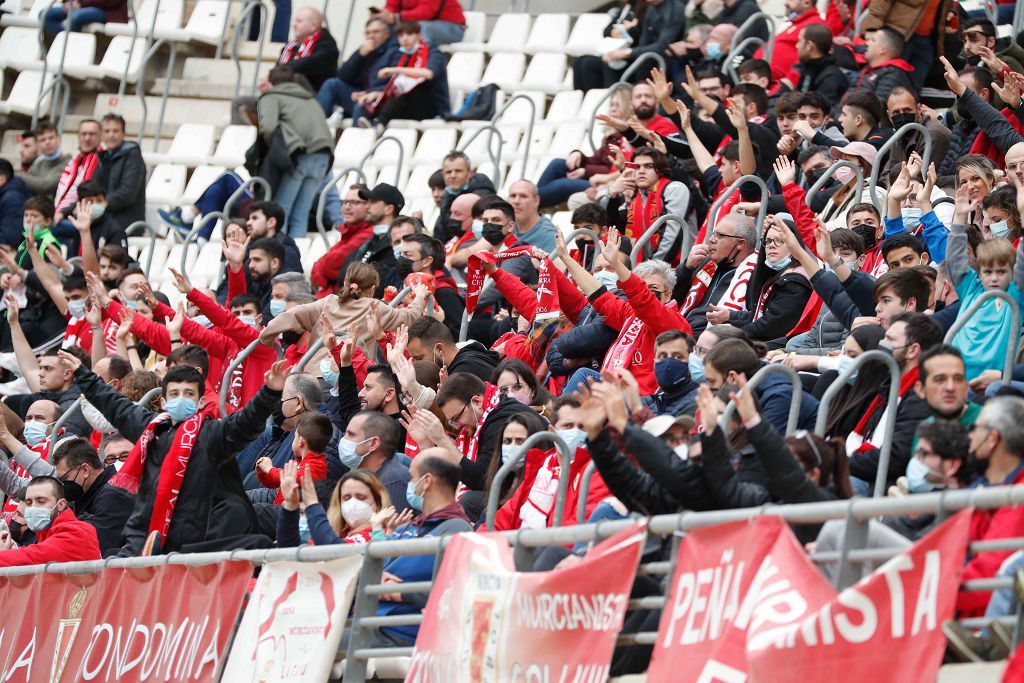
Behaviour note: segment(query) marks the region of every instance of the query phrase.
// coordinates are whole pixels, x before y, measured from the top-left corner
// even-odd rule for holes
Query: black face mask
[[[899,129],[907,124],[916,122],[916,115],[912,113],[899,113],[901,114],[896,114],[890,117],[894,128]]]
[[[494,223],[484,223],[482,227],[482,237],[489,243],[493,245],[499,245],[505,238],[501,225]]]
[[[280,334],[280,338],[283,344],[287,346],[293,345],[297,343],[301,337],[301,333],[294,331],[285,331]]]
[[[413,260],[410,259],[404,256],[399,256],[396,261],[396,267],[395,265],[396,274],[403,282],[407,276],[413,272]]]
[[[805,176],[808,188],[812,187],[824,174],[829,169],[825,168],[813,169],[806,172]]]
[[[85,490],[80,484],[73,480],[68,480],[66,481],[62,481],[64,494],[64,498],[69,502],[77,506],[84,498],[85,494]]]
[[[865,250],[869,250],[875,247],[877,242],[875,229],[873,226],[866,224],[862,224],[853,228],[854,232],[863,238],[865,245]]]
[[[447,226],[451,234],[458,235],[463,232],[462,227],[462,221],[453,218],[449,218],[447,222]]]

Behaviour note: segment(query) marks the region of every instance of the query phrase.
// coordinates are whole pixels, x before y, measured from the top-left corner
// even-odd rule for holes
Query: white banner
[[[234,640],[221,681],[259,681],[263,683],[282,681],[328,681],[352,601],[362,557],[353,556],[323,563],[278,562],[264,565]]]

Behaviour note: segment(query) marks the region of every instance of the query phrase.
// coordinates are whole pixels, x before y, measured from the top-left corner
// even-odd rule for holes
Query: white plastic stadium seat
[[[51,4],[51,0],[34,0],[31,6],[25,14],[11,14],[0,17],[0,26],[9,27],[13,27],[34,28],[42,25],[41,14],[47,11]]]
[[[255,141],[257,133],[256,127],[248,125],[229,125],[223,131],[213,156],[213,162],[231,167],[244,163],[244,154]]]
[[[33,28],[13,27],[4,30],[0,35],[0,69],[9,68],[20,71],[31,68],[33,64],[41,67],[38,30]]]
[[[64,41],[67,40],[67,48],[63,55],[65,67],[69,65],[94,65],[96,52],[96,37],[91,34],[74,32],[70,34],[66,31],[60,33],[55,37],[47,54],[47,64],[49,69],[56,70],[61,61],[62,53],[64,49]]]
[[[435,169],[440,166],[440,159],[455,147],[457,132],[453,127],[439,129],[426,130],[421,137],[412,158],[407,163],[411,161],[411,165],[416,166],[422,165],[431,166]]]
[[[126,64],[129,65],[127,81],[134,84],[138,79],[143,57],[145,53],[145,40],[136,40],[133,47],[130,36],[116,36],[110,42],[99,65],[100,72],[106,77],[119,80],[124,74]]]
[[[561,50],[566,43],[569,33],[570,18],[568,14],[539,14],[534,22],[524,49],[529,54],[533,54],[555,50]]]
[[[579,118],[581,105],[583,101],[583,92],[574,90],[565,90],[556,93],[548,109],[545,121],[549,123],[556,124],[577,120]]]
[[[587,120],[595,114],[595,108],[604,97],[609,89],[594,89],[587,92],[580,106],[578,119]],[[607,112],[608,108],[608,103],[610,98],[602,103],[600,108],[597,113]]]
[[[565,52],[571,56],[577,56],[597,53],[595,48],[600,42],[603,36],[603,32],[610,22],[609,15],[604,13],[591,13],[589,14],[581,14],[576,20],[565,46]]]
[[[523,13],[506,13],[498,17],[491,31],[486,50],[491,54],[504,52],[521,53],[529,35],[530,27],[530,15]]]
[[[43,81],[43,75],[41,71],[24,71],[19,74],[5,103],[2,112],[11,113],[17,113],[29,116],[33,115],[40,92],[40,85]],[[44,115],[50,108],[52,89],[46,92],[39,104],[40,115]],[[48,88],[54,80],[53,72],[49,72],[46,76],[44,88]]]
[[[556,157],[563,157],[575,149],[579,148],[586,131],[586,127],[583,123],[575,123],[561,124],[556,130],[548,150],[549,154]]]
[[[156,18],[154,38],[163,38],[162,32],[180,29],[184,6],[184,0],[145,0],[135,13],[139,36],[144,37],[154,25],[154,13],[156,13]],[[133,32],[132,23],[106,23],[104,27],[104,33],[109,36],[131,36]]]
[[[208,161],[214,144],[214,129],[213,125],[203,124],[186,123],[179,126],[166,156],[166,161],[183,164],[189,167],[196,167]]]
[[[376,181],[379,183],[386,183],[394,186],[402,191],[406,184],[410,173],[409,167],[404,165],[396,180],[396,166],[392,164],[380,167]]]
[[[440,48],[444,51],[453,53],[468,52],[482,52],[485,47],[484,40],[486,17],[483,12],[465,11],[466,29],[462,40]]]
[[[338,140],[334,153],[334,168],[342,168],[357,164],[373,145],[377,137],[375,130],[352,127],[344,130]]]
[[[534,161],[547,153],[547,150],[551,143],[554,131],[551,126],[544,124],[538,124],[534,126],[532,134],[529,138],[530,142],[530,160]],[[507,161],[520,160],[526,152],[525,145],[528,138],[526,129],[519,141],[517,148],[507,157]],[[519,169],[519,164],[516,164],[516,168]]]
[[[535,104],[532,110],[528,103],[522,99],[518,99],[505,110],[499,122],[502,125],[517,125],[525,128],[529,123],[532,116],[534,121],[538,121],[543,118],[545,102],[545,96],[543,92],[531,91],[518,91],[509,96],[507,101],[516,96],[523,95]]]
[[[381,138],[388,137],[397,139],[403,146],[403,165],[407,167],[416,147],[417,139],[417,132],[413,129],[389,129]],[[393,142],[385,142],[375,151],[369,163],[379,168],[388,165],[397,164],[399,153],[398,146]]]
[[[440,168],[440,163],[441,155],[433,163],[414,166],[410,175],[406,182],[406,189],[403,193],[408,201],[415,198],[432,198],[431,191],[428,185],[428,180],[433,173]]]
[[[449,88],[451,92],[469,92],[483,84],[481,77],[484,67],[484,55],[480,52],[463,52],[452,55],[447,70]]]
[[[213,181],[217,179],[226,170],[224,166],[205,165],[201,165],[194,170],[189,178],[188,183],[176,204],[193,204]]]
[[[544,52],[536,54],[532,59],[522,80],[521,87],[528,90],[535,90],[550,94],[554,94],[563,90],[563,81],[566,70],[566,56],[561,53]]]
[[[503,53],[492,56],[480,83],[495,83],[504,91],[509,92],[519,89],[525,67],[525,55],[521,53]]]
[[[147,203],[157,205],[171,205],[176,204],[185,187],[186,173],[185,166],[174,164],[159,164],[154,169],[150,177],[146,190]]]
[[[220,0],[199,0],[195,5],[184,29],[176,30],[167,29],[164,33],[170,39],[182,42],[197,42],[215,46],[220,42],[226,14],[229,10],[230,3]]]

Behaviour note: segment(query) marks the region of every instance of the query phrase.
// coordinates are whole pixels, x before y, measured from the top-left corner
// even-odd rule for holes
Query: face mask
[[[708,41],[705,46],[707,55],[709,59],[716,60],[722,56],[722,48],[721,44],[715,41]]]
[[[373,232],[374,236],[382,236],[387,234],[389,230],[389,224],[381,224],[373,226]]]
[[[125,305],[132,311],[138,311],[138,300],[128,300]]]
[[[74,318],[84,318],[86,307],[86,300],[78,300],[76,301],[67,301],[68,313]]]
[[[51,516],[51,512],[54,508],[29,507],[25,509],[24,514],[27,526],[33,531],[37,533],[50,527],[52,521]]]
[[[474,238],[478,239],[482,239],[483,223],[481,220],[477,219],[473,220],[471,229],[473,234]]]
[[[40,421],[33,420],[24,422],[23,435],[26,441],[29,446],[35,446],[41,442],[46,438],[47,432],[48,424]]]
[[[371,506],[364,501],[354,498],[343,502],[341,506],[341,514],[348,526],[353,527],[357,527],[369,521],[373,513]]]
[[[839,357],[838,366],[838,370],[841,375],[844,372],[854,363],[855,359],[847,355],[844,354]],[[855,382],[858,372],[855,372],[848,378],[847,383],[852,385]]]
[[[1010,231],[1007,220],[1002,220],[990,224],[989,228],[993,235],[1001,238],[1006,236]]]
[[[865,249],[869,250],[875,247],[877,243],[876,234],[876,229],[872,226],[868,224],[862,224],[852,228],[855,233],[862,237],[865,243]]]
[[[401,246],[399,245],[393,247],[393,255],[396,260],[400,258]]]
[[[396,274],[403,282],[407,276],[413,272],[413,261],[407,257],[399,256],[396,261],[396,267],[395,265]]]
[[[299,536],[302,544],[308,544],[310,537],[308,526],[308,521],[305,515],[301,514],[299,520]]]
[[[325,382],[332,388],[337,386],[339,377],[339,373],[332,369],[332,362],[331,358],[325,358],[320,361],[320,369],[321,375]]]
[[[792,261],[791,256],[787,256],[775,262],[770,261],[766,257],[765,261],[765,265],[774,271],[778,272],[787,268]]]
[[[407,55],[411,55],[415,53],[419,47],[419,42],[411,48],[405,48],[399,47],[399,51],[403,54]]]
[[[916,115],[912,113],[899,113],[901,114],[896,114],[890,117],[894,128],[899,129],[908,124],[916,122]]]
[[[354,442],[344,438],[338,441],[338,452],[341,462],[350,470],[354,470],[359,468],[367,454],[362,455],[358,455],[356,451],[359,445],[366,443],[370,439],[365,439],[359,442]]]
[[[617,288],[619,280],[617,275],[615,272],[608,270],[601,270],[594,274],[595,279],[607,288],[612,289]]]
[[[100,219],[104,215],[106,207],[105,205],[93,204],[90,209],[91,217],[93,221]]]
[[[682,443],[673,449],[674,453],[682,460],[688,460],[688,443]]]
[[[78,483],[72,479],[73,480],[62,480],[64,494],[64,498],[71,503],[78,503],[85,497],[85,491],[81,484]]]
[[[208,329],[212,328],[213,324],[206,315],[200,315],[192,318],[193,322],[194,322]],[[248,319],[247,318],[240,319],[244,322]],[[249,320],[253,320],[253,327],[254,325],[254,319],[248,318]]]
[[[921,222],[922,210],[919,208],[910,207],[910,208],[901,208],[901,216],[904,228],[908,232],[912,232],[917,229]]]
[[[699,382],[703,381],[705,377],[704,370],[704,361],[695,354],[691,353],[688,360],[688,365],[690,376],[694,382]]]
[[[906,474],[908,489],[911,493],[923,493],[946,487],[943,485],[933,483],[926,478],[929,473],[942,479],[942,474],[931,469],[916,457],[912,457],[908,464]]]
[[[501,244],[505,237],[501,225],[494,223],[483,223],[481,233],[483,238],[489,243],[493,245]]]
[[[34,224],[25,222],[23,225],[23,236],[27,236],[27,235],[35,230]]]
[[[792,21],[796,19],[799,15],[799,14],[796,10],[788,12],[785,14],[787,20]]]
[[[583,445],[587,435],[580,429],[575,427],[570,429],[556,430],[556,434],[564,441],[569,448],[571,460],[577,448]]]
[[[810,188],[823,176],[827,169],[825,168],[821,168],[819,169],[811,169],[804,174],[806,179],[807,187]]]
[[[521,448],[521,445],[511,444],[502,444],[501,453],[502,463],[505,464],[516,458]],[[523,466],[522,461],[518,465]]]
[[[691,374],[688,364],[676,358],[666,358],[655,362],[654,369],[656,379],[660,388],[667,393],[672,393],[681,389],[689,383]]]
[[[241,322],[251,327],[257,327],[256,317],[252,316],[241,316],[239,319]],[[204,315],[200,317],[205,317]]]
[[[184,397],[176,397],[165,402],[165,410],[171,417],[174,422],[182,422],[194,416],[198,410],[198,406],[195,400]]]
[[[522,404],[527,406],[531,405],[532,401],[532,397],[528,390],[517,392],[510,392],[506,395],[510,398]]]
[[[409,506],[418,511],[422,511],[424,503],[424,498],[422,494],[418,494],[416,491],[419,481],[422,481],[422,476],[419,480],[407,482],[406,498]]]
[[[269,311],[274,318],[280,315],[284,312],[286,303],[284,300],[272,299],[269,305]]]
[[[842,166],[837,168],[833,175],[840,183],[844,184],[853,180],[856,176],[855,172],[848,166]]]
[[[463,232],[462,225],[462,221],[455,219],[448,219],[447,224],[449,230],[452,234],[457,235],[461,234]]]

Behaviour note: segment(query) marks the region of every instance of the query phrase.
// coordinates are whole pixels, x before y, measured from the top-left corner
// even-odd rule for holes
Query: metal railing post
[[[870,350],[855,358],[853,363],[834,380],[821,397],[814,432],[819,436],[824,437],[829,408],[835,396],[859,368],[869,361],[879,361],[886,365],[890,373],[890,385],[888,391],[887,409],[895,409],[899,400],[899,387],[902,374],[898,365],[892,355],[878,350]],[[884,495],[893,434],[895,426],[895,419],[888,419],[885,424],[882,442],[880,448],[878,469],[875,482],[873,495],[878,498]]]
[[[314,355],[319,352],[323,345],[323,340],[322,336],[318,336],[312,343],[307,346],[307,350],[288,374],[300,374],[304,372],[306,367]],[[335,328],[334,333],[336,337],[347,337],[347,331]]]
[[[374,591],[365,590],[367,586],[381,584],[384,560],[373,556],[369,553],[365,553],[357,584],[362,590],[356,590],[353,607],[353,615],[350,636],[346,652],[344,677],[345,681],[365,681],[368,660],[354,655],[355,651],[370,648],[373,642],[372,629],[363,627],[362,620],[376,616],[380,598],[380,594]]]
[[[234,206],[244,195],[246,191],[258,185],[263,189],[263,201],[270,201],[272,198],[272,189],[268,181],[260,176],[252,176],[230,195],[224,206],[223,213],[226,217],[230,218]]]
[[[666,214],[657,219],[636,241],[630,255],[630,259],[631,269],[636,266],[638,258],[653,238],[670,220],[676,222],[682,227],[685,223],[685,219],[675,214]],[[645,254],[646,258],[651,258],[652,254]]]
[[[586,511],[587,507],[590,486],[592,478],[597,469],[596,463],[591,461],[585,469],[581,477],[579,488],[577,494],[578,499],[577,510],[577,524],[581,525],[586,523],[587,515]]]
[[[129,45],[129,49],[123,73],[119,83],[118,94],[119,100],[124,97],[127,85],[128,74],[130,69],[131,57],[134,52],[134,47],[138,37],[138,23],[133,2],[128,2],[127,6],[129,14],[129,23],[132,28],[131,40]]]
[[[225,0],[226,5],[225,10],[225,16],[222,25],[222,30],[220,38],[215,50],[215,59],[221,59],[223,53],[223,49],[227,36],[231,20],[232,5],[234,4],[235,0]]]
[[[798,374],[794,369],[781,363],[766,365],[757,371],[747,382],[746,390],[753,391],[771,374],[784,374],[790,380],[792,387],[791,400],[787,423],[786,435],[791,435],[798,429],[802,400],[803,386]],[[730,426],[730,421],[736,408],[735,401],[730,400],[723,411],[719,419],[719,424],[724,433],[728,434]]]
[[[526,140],[524,153],[522,161],[521,178],[526,179],[530,148],[536,117],[536,104],[531,98],[524,94],[520,93],[515,95],[505,102],[502,106],[490,120],[490,124],[496,126],[498,121],[504,114],[511,104],[518,100],[524,100],[530,104],[531,114],[526,133]]]
[[[739,79],[736,66],[734,62],[737,56],[742,56],[743,51],[751,45],[761,45],[766,55],[765,59],[770,59],[770,47],[768,43],[762,39],[756,36],[750,36],[745,38],[733,49],[726,56],[722,63],[722,67],[734,83],[739,83]]]
[[[153,153],[158,152],[165,117],[166,109],[170,93],[170,84],[176,59],[177,47],[176,42],[171,41],[169,59],[165,75],[165,81],[163,91],[161,98],[161,104],[153,142]]]
[[[404,145],[401,140],[391,135],[385,134],[374,142],[370,149],[364,155],[358,163],[358,167],[362,169],[379,147],[389,141],[397,145],[398,149],[398,157],[396,165],[394,185],[397,187],[401,184],[401,172],[404,161],[405,151]]]
[[[504,143],[503,137],[499,129],[489,122],[487,125],[479,127],[470,134],[468,138],[462,140],[457,149],[464,152],[472,142],[485,130],[489,132],[488,142],[487,140],[488,153],[494,167],[494,174],[496,177],[492,179],[494,186],[501,187],[500,177],[501,173],[500,164],[500,160]],[[494,149],[493,142],[497,136],[498,144],[497,150]]]
[[[961,312],[945,336],[944,343],[952,345],[955,338],[971,318],[975,316],[990,299],[1000,299],[1006,302],[1010,308],[1011,314],[1011,335],[1008,344],[1002,374],[1002,381],[1007,384],[1011,381],[1019,342],[1021,337],[1021,314],[1017,301],[1007,292],[1003,290],[987,290],[976,299],[966,311]]]
[[[241,61],[238,54],[239,42],[241,38],[241,27],[247,20],[251,21],[253,13],[258,9],[264,9],[266,17],[270,18],[270,11],[264,0],[245,0],[245,3],[233,28],[233,32],[231,48],[231,58],[236,70],[237,76],[234,93],[234,98],[238,98],[241,87],[242,78]],[[254,72],[251,95],[255,96],[261,62],[262,51],[268,22],[264,21],[261,25],[260,34],[258,40],[257,55]]]
[[[512,459],[502,464],[491,483],[488,495],[487,510],[487,529],[493,530],[494,522],[498,509],[498,504],[501,487],[505,479],[515,470],[520,461],[524,460],[528,451],[537,443],[541,441],[550,441],[554,443],[558,456],[560,473],[554,511],[554,527],[561,526],[563,518],[568,488],[569,472],[572,458],[575,454],[570,452],[566,443],[554,431],[542,431],[529,436]]]
[[[734,34],[730,42],[729,51],[730,56],[735,52],[738,45],[747,38],[749,33],[755,30],[755,26],[758,21],[764,21],[768,32],[768,39],[765,43],[765,52],[764,59],[770,61],[776,30],[775,18],[764,12],[758,12],[749,16],[739,27]]]
[[[468,310],[464,310],[463,316],[460,328],[459,341],[461,343],[466,341],[468,337],[468,328],[472,315]],[[488,277],[481,288],[480,295],[482,297],[484,293],[494,286],[494,280]]]
[[[227,417],[227,399],[232,375],[238,367],[262,342],[257,338],[237,354],[228,365],[225,369],[220,389],[219,400],[220,417]]]
[[[48,68],[47,50],[45,42],[45,32],[43,28],[43,22],[44,18],[56,5],[58,0],[52,0],[42,12],[39,17],[39,22],[40,26],[38,30],[37,37],[39,45],[40,54],[43,61],[42,66],[39,89],[31,123],[32,130],[37,127],[39,120],[39,112],[43,96],[48,89],[45,85]],[[67,31],[70,25],[70,12],[66,18],[65,31]]]
[[[136,400],[136,405],[144,407],[153,399],[158,396],[162,394],[162,388],[158,386],[148,391],[137,401]]]
[[[848,160],[839,160],[834,162],[808,190],[805,196],[805,203],[810,207],[812,199],[825,185],[833,176],[838,169],[844,167],[852,169],[855,174],[857,182],[855,196],[859,198],[862,194],[865,182],[863,172],[859,164]]]
[[[862,576],[864,564],[851,562],[850,551],[863,549],[867,547],[870,520],[857,518],[852,514],[853,508],[851,503],[845,522],[840,552],[839,569],[836,575],[835,587],[841,591],[855,584]]]
[[[758,185],[761,191],[761,199],[755,226],[755,230],[759,240],[762,231],[767,209],[767,201],[769,194],[768,187],[764,180],[755,175],[743,175],[730,185],[712,205],[707,218],[707,228],[709,232],[715,229],[719,212],[727,199],[739,189],[741,185],[747,182],[752,182]]]
[[[877,194],[877,187],[880,170],[897,142],[909,133],[913,131],[919,132],[924,137],[924,151],[922,155],[921,173],[926,175],[931,161],[933,145],[931,133],[924,125],[917,123],[908,123],[899,128],[882,146],[877,153],[872,168],[868,188],[872,203],[881,211],[885,210]]]
[[[351,166],[342,170],[332,173],[329,181],[319,193],[316,212],[316,227],[325,245],[328,249],[332,246],[323,225],[323,216],[325,211],[327,196],[332,188],[336,187],[337,183],[351,172],[355,172],[360,180],[361,184],[366,185],[366,175],[359,167]]]
[[[55,437],[63,427],[70,417],[81,411],[81,402],[76,401],[60,416],[53,426],[51,434]]]
[[[619,78],[619,83],[629,84],[629,78],[639,71],[640,67],[647,62],[654,62],[660,70],[665,71],[666,67],[666,62],[662,55],[656,52],[646,52],[637,57],[623,72]]]
[[[149,276],[154,254],[155,248],[159,235],[156,230],[152,227],[144,220],[140,220],[132,223],[125,228],[125,232],[129,233],[137,227],[144,227],[150,238],[149,252],[147,256],[146,264],[144,269],[148,278]]]
[[[229,219],[223,212],[217,211],[213,211],[206,215],[197,223],[193,227],[185,238],[182,247],[182,253],[179,266],[180,272],[184,275],[188,273],[187,261],[190,245],[197,240],[200,233],[211,221],[222,220],[226,223]]]
[[[161,0],[156,0],[151,23],[146,35],[145,48],[142,61],[139,67],[139,73],[136,82],[136,95],[139,99],[142,109],[142,115],[139,134],[137,142],[141,148],[145,132],[148,115],[148,105],[145,98],[145,80],[146,68],[149,60],[162,42],[161,40],[155,41],[155,31]],[[128,54],[128,62],[130,70],[131,58],[134,52],[134,42]]]
[[[398,292],[393,300],[389,304],[390,307],[395,308],[399,307],[406,297],[413,293],[413,287],[409,286],[405,286]]]

